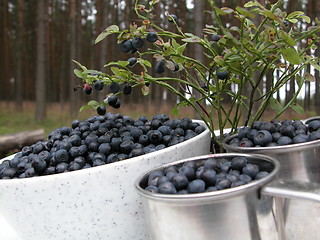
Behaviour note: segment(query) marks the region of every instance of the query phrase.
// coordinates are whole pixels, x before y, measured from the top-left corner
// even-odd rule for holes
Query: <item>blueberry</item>
[[[283,125],[279,128],[279,131],[283,136],[287,136],[291,138],[293,138],[295,135],[295,127],[292,125]]]
[[[69,156],[67,151],[63,149],[59,149],[61,150],[56,151],[54,155],[55,162],[56,164],[64,162],[67,163],[68,161]]]
[[[212,186],[208,187],[205,191],[207,192],[211,192],[219,190],[214,186]]]
[[[178,168],[176,166],[172,165],[173,166],[170,166],[164,169],[163,172],[165,175],[170,172],[178,173]]]
[[[270,122],[262,122],[260,126],[260,130],[265,130],[271,133],[271,134],[276,132],[277,130],[274,124]]]
[[[218,190],[220,190],[230,188],[231,184],[231,181],[228,179],[223,179],[219,181],[218,181],[215,186]]]
[[[23,147],[21,151],[23,156],[26,156],[32,153],[33,151],[32,147],[30,146],[26,146],[24,147]]]
[[[311,121],[308,125],[308,127],[307,127],[309,132],[317,131],[320,127],[320,120],[315,120]]]
[[[128,66],[134,66],[137,62],[137,58],[133,57],[131,59],[130,57],[127,61],[129,62]]]
[[[87,95],[91,95],[92,91],[92,87],[88,84],[86,83],[83,88],[83,92]]]
[[[252,141],[253,141],[254,137],[258,131],[259,130],[255,129],[252,128],[248,130],[250,131],[247,132],[247,138]]]
[[[239,180],[238,181],[232,182],[230,188],[231,186],[231,188],[240,186],[246,184],[246,182]]]
[[[280,145],[288,145],[292,143],[293,142],[291,138],[287,136],[282,136],[278,139],[277,144]]]
[[[269,143],[272,142],[273,139],[271,133],[267,130],[259,130],[255,136],[254,137],[254,144],[256,145],[265,146]]]
[[[254,121],[251,127],[251,129],[261,130],[260,127],[263,122],[261,121]]]
[[[204,126],[200,125],[196,127],[194,131],[195,131],[196,134],[199,134],[205,131],[206,128]]]
[[[252,164],[248,163],[249,164],[245,164],[247,165],[243,167],[242,172],[244,174],[250,176],[253,180],[259,172],[259,168],[256,164]]]
[[[120,43],[120,50],[126,53],[130,52],[133,48],[132,43],[132,41],[130,40],[124,40],[124,41]]]
[[[140,37],[134,37],[132,40],[132,44],[133,48],[137,49],[142,47],[144,44],[144,42],[142,38]]]
[[[107,157],[107,163],[111,163],[119,161],[119,158],[117,154],[113,153],[111,154]]]
[[[132,92],[132,86],[131,85],[127,83],[127,84],[124,85],[122,91],[124,95],[130,95]]]
[[[169,181],[169,178],[165,176],[159,176],[157,182],[157,186],[158,186],[165,182]]]
[[[70,163],[70,164],[68,168],[68,171],[73,171],[80,170],[82,167],[79,163],[74,162]]]
[[[148,138],[151,143],[160,143],[162,138],[162,133],[160,131],[156,130],[152,130],[147,133]]]
[[[247,138],[247,135],[250,129],[250,128],[246,126],[241,128],[238,130],[238,139]]]
[[[106,162],[100,159],[94,159],[92,165],[92,167],[100,166],[106,164]]]
[[[205,182],[207,187],[210,186],[214,186],[216,182],[216,171],[212,169],[205,169],[207,170],[203,170],[200,176],[201,179]]]
[[[159,190],[157,186],[147,186],[145,189],[146,191],[154,193],[159,193]]]
[[[244,139],[240,140],[239,145],[239,147],[253,147],[253,142],[246,138],[242,138]]]
[[[98,105],[97,112],[99,115],[105,115],[106,113],[106,107],[104,105],[100,105],[99,107]]]
[[[188,184],[188,185],[187,189],[188,193],[200,193],[205,191],[205,182],[203,180],[197,179],[192,181]]]
[[[268,176],[269,174],[269,173],[265,171],[262,171],[260,172],[256,175],[255,180],[259,180]]]
[[[282,137],[282,134],[280,132],[276,132],[272,134],[273,141],[276,142],[277,142],[280,137]]]
[[[246,167],[247,161],[248,160],[244,157],[242,157],[238,156],[240,157],[234,157],[231,161],[231,168],[235,170],[242,170],[245,165]]]
[[[190,166],[183,166],[179,169],[179,173],[181,173],[187,177],[189,181],[191,181],[195,179],[196,175],[194,168],[193,168]]]
[[[245,174],[241,174],[239,177],[239,180],[245,182],[243,183],[248,183],[252,181],[252,178],[250,176]]]
[[[81,144],[81,137],[78,135],[73,135],[71,137],[70,135],[68,142],[69,140],[69,144],[70,142],[72,146],[80,146]]]
[[[116,95],[112,95],[108,97],[107,100],[108,104],[111,106],[115,106],[118,100],[118,97]]]
[[[320,139],[320,130],[316,130],[318,131],[314,131],[310,133],[308,137],[308,141],[312,141]]]
[[[86,159],[82,156],[77,156],[79,157],[74,158],[73,162],[79,164],[82,169],[84,167],[86,163]]]
[[[166,183],[161,183],[163,184],[159,185],[158,190],[159,188],[159,193],[168,194],[177,194],[177,190],[173,184],[174,183],[168,182],[164,182]]]
[[[307,142],[308,140],[308,135],[306,134],[299,134],[295,136],[292,140],[294,144],[299,143]]]
[[[175,14],[170,14],[168,17],[168,21],[171,22],[177,22],[178,18],[177,17]]]
[[[176,174],[172,179],[172,182],[176,189],[176,190],[180,190],[186,188],[187,188],[188,184],[188,182],[189,182],[187,177],[183,174],[181,173]],[[159,188],[161,186],[160,184]]]
[[[119,148],[120,150],[120,152],[128,154],[132,151],[133,146],[133,142],[128,140],[124,141],[120,144]]]
[[[26,169],[24,173],[26,178],[30,177],[34,177],[36,175],[35,170],[33,167],[30,167]]]
[[[120,108],[121,104],[121,101],[118,99],[116,103],[114,104],[116,105],[111,106],[116,109]]]
[[[172,171],[169,172],[167,172],[165,176],[167,177],[168,181],[172,181],[173,177],[177,174],[179,173]]]
[[[218,79],[223,80],[227,79],[228,77],[228,71],[223,69],[224,68],[218,68],[216,71],[216,75]]]
[[[155,72],[158,74],[162,74],[165,70],[165,61],[163,60],[159,61],[158,61],[155,66]]]
[[[104,85],[100,80],[96,80],[98,81],[95,81],[94,86],[95,90],[100,91],[103,89]]]
[[[12,168],[8,167],[10,168],[4,168],[3,170],[1,175],[0,173],[0,177],[3,178],[9,178],[11,179],[15,177],[17,173],[16,169]]]
[[[221,163],[219,165],[221,171],[224,172],[228,172],[231,166],[231,162],[229,161]]]
[[[212,41],[218,42],[221,38],[221,35],[215,35],[217,34],[213,35],[212,35],[211,39],[212,37]]]
[[[153,32],[148,32],[146,36],[146,40],[152,43],[157,41],[158,37],[157,33]]]
[[[116,93],[120,91],[120,84],[117,82],[112,82],[111,84],[110,82],[109,89],[110,92],[115,94]]]
[[[39,158],[35,160],[32,163],[32,167],[34,168],[35,172],[40,173],[44,172],[47,167],[47,163],[46,161]]]
[[[161,126],[157,129],[157,130],[161,132],[163,136],[164,135],[171,135],[172,130],[169,126],[163,125]]]

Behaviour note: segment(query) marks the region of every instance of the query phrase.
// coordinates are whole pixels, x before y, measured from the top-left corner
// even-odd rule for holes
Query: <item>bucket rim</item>
[[[189,203],[193,204],[193,203],[219,201],[247,194],[248,193],[259,189],[271,182],[278,176],[280,168],[280,164],[278,160],[274,158],[265,155],[257,154],[233,153],[222,153],[218,154],[210,154],[184,159],[180,160],[163,165],[152,169],[142,174],[138,177],[134,183],[134,186],[137,192],[143,197],[147,199],[151,199],[156,201],[171,202],[176,202],[179,204],[183,203],[187,204]],[[181,164],[188,161],[196,161],[204,159],[211,157],[217,158],[230,157],[236,157],[241,156],[251,159],[261,160],[266,161],[273,164],[273,169],[269,175],[259,180],[254,180],[246,184],[236,187],[220,190],[209,192],[198,193],[188,194],[165,194],[149,192],[145,190],[141,187],[141,183],[151,172],[165,168],[169,166]]]
[[[237,137],[238,135],[239,134],[234,134],[227,137],[222,141],[222,145],[224,149],[228,152],[232,152],[251,153],[259,153],[263,154],[264,153],[268,153],[271,151],[273,154],[290,152],[303,150],[310,149],[317,147],[320,147],[320,139],[301,143],[290,144],[288,145],[283,145],[268,147],[243,147],[233,146],[228,144],[232,139]]]

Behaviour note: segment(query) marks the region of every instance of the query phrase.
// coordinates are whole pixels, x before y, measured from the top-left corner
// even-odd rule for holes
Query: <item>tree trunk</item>
[[[12,134],[2,135],[0,137],[0,153],[9,152],[16,149],[20,149],[24,146],[31,145],[39,141],[45,140],[44,139],[44,130],[42,129],[38,129],[40,130],[25,131]]]
[[[77,25],[76,18],[76,0],[71,0],[69,1],[70,5],[70,64],[70,70],[69,68],[70,73],[69,77],[71,82],[71,87],[73,83],[74,72],[73,71],[75,64],[71,61],[72,59],[77,60],[79,59],[76,59],[76,41],[77,43],[76,32]],[[70,101],[70,111],[72,118],[76,118],[78,111],[78,98],[76,92],[72,93],[71,92]]]
[[[45,29],[46,1],[42,0],[37,2],[38,6],[37,17],[38,24],[37,35],[37,47],[36,74],[36,110],[35,117],[36,121],[43,121],[46,117],[46,72],[45,74],[46,68],[46,54],[45,33]]]

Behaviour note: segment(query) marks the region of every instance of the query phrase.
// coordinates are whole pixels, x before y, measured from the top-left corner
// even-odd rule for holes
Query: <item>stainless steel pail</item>
[[[312,141],[304,143],[294,144],[284,146],[266,147],[236,147],[227,144],[238,135],[234,135],[224,139],[223,146],[227,152],[232,153],[261,154],[275,158],[279,161],[280,165],[279,177],[286,180],[290,180],[308,183],[320,184],[320,140]],[[302,239],[307,240],[319,239],[320,233],[320,203],[308,202],[292,199],[283,199],[284,222],[286,231],[286,239],[295,240]]]
[[[153,240],[166,240],[170,239],[181,240],[222,240],[264,240],[284,239],[283,222],[281,199],[286,197],[298,199],[305,199],[320,201],[320,188],[318,185],[308,184],[290,181],[284,181],[277,178],[279,171],[279,163],[276,159],[262,155],[236,154],[215,154],[186,159],[171,163],[152,170],[140,176],[135,182],[135,188],[142,197],[149,230]],[[177,165],[182,164],[187,161],[203,161],[209,157],[214,157],[218,159],[235,157],[240,155],[246,157],[250,163],[254,163],[259,165],[260,169],[267,170],[271,172],[267,177],[241,186],[218,191],[193,194],[166,194],[152,193],[144,190],[148,175],[153,171],[162,169],[172,165]]]

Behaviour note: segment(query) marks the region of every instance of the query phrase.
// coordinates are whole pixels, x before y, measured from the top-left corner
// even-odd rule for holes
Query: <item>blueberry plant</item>
[[[169,31],[159,26],[154,20],[154,7],[160,0],[152,0],[143,6],[140,0],[135,1],[135,10],[137,17],[141,20],[131,24],[128,29],[122,30],[116,25],[109,26],[95,39],[96,44],[112,34],[116,34],[120,51],[135,55],[125,60],[109,62],[105,65],[106,71],[90,70],[76,61],[79,68],[75,70],[75,74],[84,81],[84,90],[86,94],[90,94],[93,86],[104,84],[109,86],[110,92],[102,103],[92,100],[83,109],[91,107],[97,109],[99,114],[104,114],[106,110],[103,106],[109,105],[116,108],[121,107],[117,94],[130,94],[133,88],[140,88],[143,95],[149,94],[150,84],[156,84],[177,95],[180,100],[173,108],[173,112],[177,112],[180,107],[188,106],[194,108],[212,133],[214,141],[221,147],[223,131],[226,127],[231,127],[231,133],[236,133],[242,120],[247,127],[260,118],[269,105],[275,112],[274,118],[279,117],[284,111],[290,108],[300,113],[304,110],[295,101],[305,81],[311,81],[315,78],[306,70],[310,65],[320,71],[319,59],[313,55],[314,50],[319,43],[320,23],[318,19],[313,21],[301,11],[287,13],[281,10],[283,0],[263,6],[257,0],[249,1],[242,7],[230,8],[218,8],[213,0],[209,0],[210,9],[204,11],[213,19],[205,25],[201,37],[189,32],[184,32],[180,26],[178,16],[166,12],[166,17],[169,23],[175,26],[175,31]],[[286,105],[281,104],[274,96],[280,88],[290,81],[294,81],[297,88],[292,98]],[[200,46],[204,54],[204,61],[188,56],[185,52],[186,48],[194,48],[195,44]],[[278,76],[270,79],[271,85],[267,90],[261,90],[260,86],[271,71],[271,76]],[[233,26],[224,26],[222,18],[225,16],[236,19],[237,24]],[[136,73],[132,67],[137,64],[141,66],[142,72]],[[156,63],[152,65],[150,57],[154,58]],[[176,74],[168,76],[167,71],[171,71]],[[212,116],[217,116],[219,121],[214,121]],[[220,133],[216,135],[214,130],[220,129]],[[147,43],[147,48],[140,48]],[[226,94],[231,100],[226,101]]]

